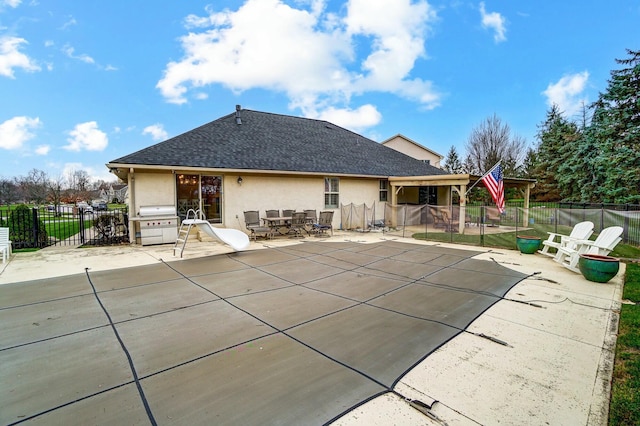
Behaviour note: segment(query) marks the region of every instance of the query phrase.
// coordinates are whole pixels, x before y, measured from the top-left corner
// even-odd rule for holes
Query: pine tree
[[[445,156],[445,161],[444,170],[452,174],[459,174],[463,173],[463,167],[457,152],[456,148],[452,145],[448,152],[446,158]]]
[[[615,60],[624,68],[612,71],[607,90],[593,105],[595,109],[591,130],[597,147],[597,154],[594,160],[594,169],[596,173],[603,173],[602,182],[598,182],[598,194],[601,202],[630,203],[640,203],[640,62],[640,51],[627,50],[629,58]]]
[[[572,176],[564,176],[560,173],[567,173],[567,161],[571,157],[578,135],[577,126],[566,119],[560,111],[557,105],[553,105],[547,113],[546,120],[539,127],[537,137],[539,142],[535,172],[538,182],[532,193],[535,198],[542,201],[558,201],[564,198],[570,198],[572,190],[570,180]]]

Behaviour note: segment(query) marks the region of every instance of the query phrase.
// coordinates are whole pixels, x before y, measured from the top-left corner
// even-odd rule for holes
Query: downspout
[[[129,194],[129,219],[128,223],[129,235],[129,240],[130,244],[136,244],[136,236],[135,221],[132,220],[132,218],[135,213],[135,205],[136,207],[135,199],[135,182],[134,169],[130,168],[127,176],[128,180]]]

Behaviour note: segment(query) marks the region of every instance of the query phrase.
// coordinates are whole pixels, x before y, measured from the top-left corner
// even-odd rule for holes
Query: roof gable
[[[269,171],[282,171],[306,173],[343,174],[378,176],[413,176],[443,174],[441,170],[326,121],[240,109],[241,124],[236,124],[236,113],[229,114],[185,133],[110,162],[119,165],[152,165],[178,167],[196,167],[222,169],[239,169]]]
[[[381,142],[384,146],[391,142],[400,139],[405,141],[413,145],[418,148],[428,152],[433,155],[440,158],[441,161],[444,157],[444,156],[421,144],[401,134],[396,134],[396,135],[382,142]]]

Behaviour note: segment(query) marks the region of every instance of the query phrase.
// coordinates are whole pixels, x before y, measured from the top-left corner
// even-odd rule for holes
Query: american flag
[[[505,210],[504,187],[503,180],[503,173],[499,162],[494,168],[481,179],[489,191],[500,213],[503,213]]]

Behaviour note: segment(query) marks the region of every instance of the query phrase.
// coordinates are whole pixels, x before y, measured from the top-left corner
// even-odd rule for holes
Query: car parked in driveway
[[[95,200],[92,202],[92,206],[94,210],[99,211],[106,211],[108,208],[108,206],[106,202],[101,200]]]
[[[78,202],[77,205],[78,209],[82,209],[85,214],[88,213],[93,213],[93,208],[86,202]]]

